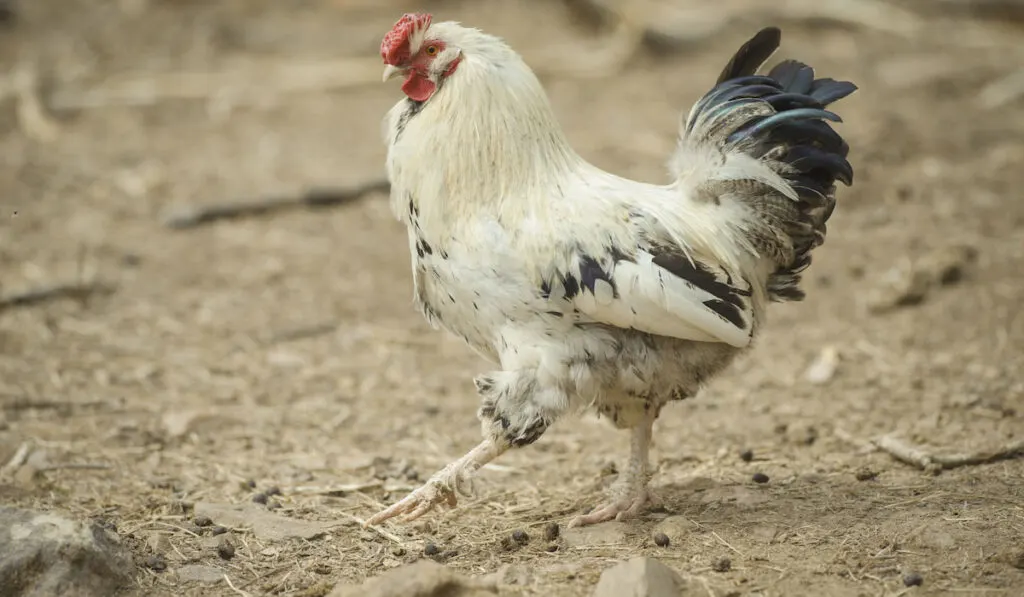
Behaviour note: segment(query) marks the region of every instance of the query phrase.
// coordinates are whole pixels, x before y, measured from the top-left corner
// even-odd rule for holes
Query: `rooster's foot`
[[[621,521],[637,517],[643,509],[651,500],[651,495],[645,486],[609,500],[589,513],[578,516],[570,522],[569,527],[578,527],[590,525],[612,520]]]

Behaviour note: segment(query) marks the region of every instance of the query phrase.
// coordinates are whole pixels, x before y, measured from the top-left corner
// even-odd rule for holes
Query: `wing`
[[[614,250],[599,256],[579,254],[578,265],[556,275],[543,289],[550,300],[566,299],[579,312],[598,323],[686,340],[724,343],[741,348],[750,344],[754,322],[750,286],[747,281],[733,276],[719,266],[691,258],[678,248],[658,243],[639,247],[630,255]]]

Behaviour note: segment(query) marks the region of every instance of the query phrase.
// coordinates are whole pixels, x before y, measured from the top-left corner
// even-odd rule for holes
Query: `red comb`
[[[410,57],[409,38],[415,31],[427,29],[432,21],[432,15],[428,13],[405,13],[385,36],[381,46],[381,55],[386,64],[395,65],[400,64]]]

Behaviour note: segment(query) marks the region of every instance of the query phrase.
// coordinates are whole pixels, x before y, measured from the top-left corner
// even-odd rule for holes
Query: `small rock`
[[[187,565],[177,569],[176,574],[179,580],[188,582],[188,581],[205,583],[209,584],[223,582],[224,572],[217,568],[203,565]]]
[[[267,504],[268,500],[267,494],[260,492],[262,493],[257,493],[253,495],[251,499],[253,503],[262,504]]]
[[[438,555],[441,551],[437,545],[432,542],[427,542],[424,547],[423,553],[427,556],[434,556]]]
[[[161,572],[167,569],[167,565],[165,559],[160,555],[152,555],[146,558],[145,563],[146,567],[157,572]]]
[[[656,559],[647,557],[636,557],[603,570],[592,597],[678,597],[686,586],[679,574]]]
[[[752,475],[752,480],[756,483],[763,484],[769,482],[770,478],[766,474],[758,472]]]
[[[211,531],[211,534],[215,536],[223,534],[228,532],[228,529],[226,527],[218,525],[219,526],[215,526]]]
[[[731,561],[728,557],[723,557],[715,560],[711,563],[711,568],[716,572],[722,573],[727,572],[731,569]]]
[[[824,347],[816,358],[807,369],[804,374],[805,380],[814,385],[822,385],[828,383],[834,376],[837,370],[839,362],[839,351],[833,346]]]
[[[754,452],[750,449],[745,449],[739,455],[740,459],[744,462],[751,462],[754,458]]]
[[[1019,569],[1024,570],[1024,550],[1020,550],[1010,554],[1006,557],[1006,561],[1015,568]]]
[[[871,468],[863,467],[856,471],[855,478],[859,481],[867,481],[875,479],[879,473],[870,469]]]
[[[328,597],[496,597],[498,591],[493,581],[486,581],[467,577],[429,559],[423,559],[409,565],[393,568],[376,577],[367,580],[360,585],[337,585]]]
[[[94,522],[81,522],[50,512],[34,511],[0,506],[0,586],[4,595],[65,595],[73,597],[111,596],[132,582],[135,573],[133,561],[117,536]]]
[[[520,529],[514,530],[511,536],[514,541],[519,544],[524,544],[528,543],[530,539],[528,534],[524,531]]]
[[[267,509],[270,510],[276,510],[281,508],[282,507],[281,503],[275,500],[271,501],[267,504]]]
[[[557,539],[560,534],[560,526],[556,523],[552,522],[545,525],[544,534],[545,540],[549,541],[553,541]]]
[[[233,558],[235,554],[235,548],[230,542],[224,541],[218,545],[217,550],[218,556],[225,560],[229,560]]]
[[[193,524],[198,527],[204,527],[211,526],[213,523],[209,516],[196,516],[193,520]]]
[[[797,424],[788,427],[786,434],[788,441],[794,444],[805,446],[812,445],[818,439],[819,435],[818,431],[813,425],[805,424]]]
[[[908,587],[919,586],[923,585],[923,578],[920,574],[916,573],[909,573],[903,576],[903,584]]]
[[[552,553],[558,550],[559,548],[557,544],[549,544],[545,549],[547,552]]]
[[[669,537],[665,533],[661,532],[656,532],[653,536],[653,540],[656,545],[660,547],[665,547],[669,546],[670,542]]]
[[[254,535],[262,539],[276,541],[296,538],[313,539],[323,535],[331,528],[331,524],[296,519],[269,512],[264,508],[251,504],[237,505],[199,502],[195,504],[196,516],[207,516],[218,525],[235,528],[250,527]]]
[[[281,492],[282,493],[280,488],[276,486],[273,486],[269,488],[264,492],[269,496],[274,496],[281,495]]]

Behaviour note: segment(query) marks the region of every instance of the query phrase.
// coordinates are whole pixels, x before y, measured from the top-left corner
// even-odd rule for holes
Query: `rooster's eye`
[[[427,46],[426,50],[425,50],[428,55],[433,56],[437,54],[438,52],[438,47],[435,45],[429,45],[431,46]]]

